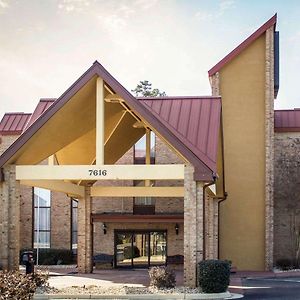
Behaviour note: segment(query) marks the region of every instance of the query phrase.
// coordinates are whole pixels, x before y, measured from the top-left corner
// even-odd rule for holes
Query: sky
[[[300,1],[251,0],[119,0],[0,0],[0,118],[7,112],[32,112],[40,98],[52,97],[57,98],[97,60],[117,79],[129,90],[133,89],[140,80],[148,80],[156,87],[170,95],[211,95],[207,71],[254,31],[277,12],[278,16],[277,28],[280,32],[280,88],[275,104],[276,109],[300,107],[300,94],[298,90],[298,69],[300,65]]]

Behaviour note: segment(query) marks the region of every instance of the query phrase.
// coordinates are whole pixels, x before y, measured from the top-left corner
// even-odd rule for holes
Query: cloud
[[[195,15],[195,17],[201,21],[206,21],[211,20],[214,16],[213,14],[206,11],[198,11]]]
[[[136,0],[135,2],[135,6],[139,7],[141,9],[145,10],[149,9],[154,6],[158,3],[158,0]]]
[[[9,5],[9,1],[7,0],[0,0],[0,11],[3,9],[7,8]]]
[[[196,12],[194,16],[201,21],[208,21],[219,18],[220,17],[227,11],[233,8],[235,8],[235,0],[221,0],[218,5],[218,8],[213,12],[211,12],[203,10]]]
[[[219,8],[218,13],[222,15],[224,12],[230,9],[235,7],[235,1],[233,0],[221,0],[219,4]]]
[[[115,33],[126,27],[130,22],[133,17],[139,14],[143,11],[144,12],[148,10],[156,5],[158,1],[156,0],[137,0],[132,2],[124,1],[112,1],[107,3],[109,4],[103,7],[102,12],[98,15],[98,19],[102,28],[106,31],[110,33]]]
[[[60,0],[58,4],[58,8],[59,10],[64,11],[68,13],[73,12],[81,12],[90,6],[91,1],[87,0]]]

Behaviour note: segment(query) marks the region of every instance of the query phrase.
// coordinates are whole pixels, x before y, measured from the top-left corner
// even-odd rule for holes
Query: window
[[[39,188],[33,187],[34,194],[34,234],[34,248],[50,248],[51,221],[50,215],[51,205],[51,194],[50,190]]]
[[[71,249],[76,255],[77,251],[77,242],[78,226],[77,228],[78,221],[77,217],[78,207],[78,200],[71,198]]]
[[[154,214],[155,212],[155,199],[151,197],[136,197],[134,198],[134,202],[133,213],[136,214]],[[145,164],[146,162],[146,135],[145,135],[135,144],[134,149],[134,164]],[[155,163],[155,135],[152,131],[150,137],[150,163],[153,164]],[[136,181],[138,180],[134,181],[134,186],[145,186],[145,181]],[[149,184],[154,185],[154,181]]]

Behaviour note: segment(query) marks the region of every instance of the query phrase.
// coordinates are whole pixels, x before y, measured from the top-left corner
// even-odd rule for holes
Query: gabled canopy
[[[140,120],[163,138],[189,161],[195,168],[195,180],[211,180],[216,169],[214,159],[208,160],[187,143],[182,139],[157,116],[153,113],[128,92],[119,82],[108,73],[101,64],[96,61],[71,87],[48,108],[3,154],[0,158],[0,167],[8,163],[21,164],[36,164],[55,153],[59,164],[92,164],[95,160],[96,97],[96,80],[98,76],[102,78],[105,84],[105,98],[110,94],[118,94],[124,102],[115,103],[111,101],[105,102],[105,164],[113,164],[144,134],[145,129],[134,126],[137,120]],[[214,113],[215,123],[208,125],[215,127],[214,132],[219,130],[220,109],[216,109]],[[201,134],[197,139],[207,139],[207,132],[203,129]],[[211,152],[216,153],[217,143],[217,135],[216,140],[211,142],[214,148]],[[199,118],[206,118],[199,113]]]

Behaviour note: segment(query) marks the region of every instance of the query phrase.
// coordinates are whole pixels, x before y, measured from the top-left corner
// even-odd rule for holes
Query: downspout
[[[206,190],[208,187],[214,184],[215,184],[217,176],[214,173],[213,177],[213,181],[212,181],[208,183],[203,186],[203,260],[207,259],[206,258],[206,211],[205,207],[206,195],[205,197]]]
[[[218,197],[214,199],[220,200],[218,202],[218,245],[217,249],[218,247],[217,254],[219,260],[220,252],[220,243],[219,239],[220,225],[220,203],[221,203],[227,199],[228,193],[226,192],[224,192],[224,196],[222,197]]]
[[[224,190],[226,190],[225,183],[225,164],[224,159],[225,161],[224,152],[224,141],[223,122],[223,118],[221,114],[221,132],[222,140],[221,138],[222,148],[221,146],[222,152],[222,162],[223,188],[224,195],[223,197],[215,198],[219,200],[218,203],[218,241],[217,250],[217,254],[218,260],[220,257],[220,241],[219,237],[220,227],[220,203],[221,203],[227,199],[228,193]]]

